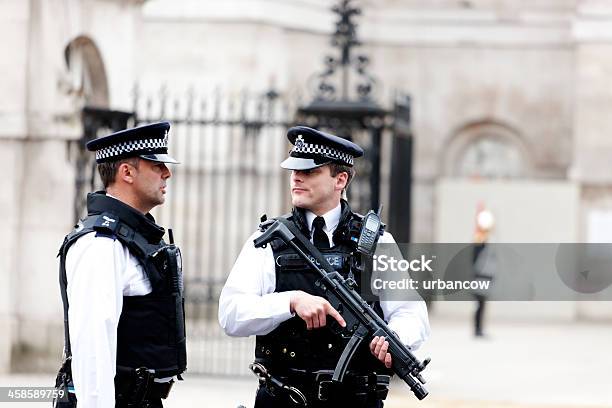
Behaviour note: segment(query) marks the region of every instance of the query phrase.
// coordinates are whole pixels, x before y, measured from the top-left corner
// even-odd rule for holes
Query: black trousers
[[[325,401],[320,401],[314,396],[307,395],[309,408],[336,408],[340,407],[363,408],[383,408],[383,401],[374,399],[369,399],[366,401],[360,401],[355,399],[354,395],[349,395],[341,393],[332,393],[329,400]],[[277,393],[274,397],[267,391],[265,387],[258,387],[254,408],[295,408],[299,406],[294,404],[286,393]]]
[[[474,325],[475,331],[475,336],[481,336],[484,334],[483,321],[486,301],[486,297],[481,295],[475,295],[476,300],[477,302],[477,306],[474,318],[475,326]]]

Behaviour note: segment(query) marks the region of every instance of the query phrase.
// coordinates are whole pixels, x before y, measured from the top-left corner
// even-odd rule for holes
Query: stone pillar
[[[583,0],[578,5],[576,18],[573,29],[575,44],[575,71],[574,160],[570,176],[581,184],[581,204],[580,217],[581,221],[580,242],[612,242],[612,223],[606,227],[605,219],[612,219],[612,115],[610,109],[612,105],[612,89],[610,82],[612,78],[612,4],[605,0]],[[578,302],[577,313],[581,319],[612,319],[612,309],[609,302]],[[605,298],[610,298],[610,287]],[[604,294],[600,292],[599,297],[604,298]]]
[[[0,100],[0,115],[2,122],[0,129],[0,161],[4,168],[4,187],[0,192],[0,211],[3,228],[0,237],[0,333],[0,374],[10,371],[11,349],[16,337],[15,292],[15,269],[18,265],[17,240],[21,213],[18,200],[22,180],[23,140],[26,134],[25,98],[27,57],[27,35],[29,20],[29,3],[17,0],[0,2],[0,47],[9,57],[0,58],[0,70],[3,74],[0,78],[0,87],[3,91],[3,96]]]
[[[123,107],[128,104],[129,89],[133,83],[133,33],[137,28],[141,0],[128,0],[112,2],[98,0],[8,0],[0,3],[0,47],[7,58],[0,59],[2,97],[0,101],[0,159],[5,167],[4,187],[0,193],[0,211],[4,227],[0,236],[0,333],[0,373],[12,370],[47,370],[57,368],[63,342],[63,324],[56,255],[63,238],[74,223],[73,208],[75,178],[74,159],[75,140],[81,136],[81,112],[87,92],[99,85],[97,77],[81,86],[78,80],[81,71],[71,78],[66,61],[66,46],[76,38],[83,38],[95,45],[99,40],[103,62],[96,66],[115,76],[110,86],[113,105]],[[112,34],[107,30],[113,25]]]
[[[18,180],[12,200],[17,211],[15,219],[15,233],[13,237],[12,293],[13,315],[15,321],[11,360],[14,370],[36,370],[56,366],[61,352],[61,302],[59,298],[56,259],[57,249],[64,235],[73,222],[71,208],[73,194],[74,174],[69,159],[69,141],[78,138],[80,126],[79,106],[61,88],[63,77],[67,71],[64,59],[64,50],[70,30],[62,28],[63,2],[36,0],[28,2],[27,27],[23,32],[27,45],[24,49],[27,64],[20,69],[25,75],[25,85],[22,91],[24,103],[21,108],[25,124],[18,137],[20,155],[15,164]],[[52,354],[55,364],[50,366],[47,358]]]

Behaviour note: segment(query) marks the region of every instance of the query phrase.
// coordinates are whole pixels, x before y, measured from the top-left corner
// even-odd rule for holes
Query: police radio
[[[377,212],[370,210],[364,217],[362,221],[362,227],[357,240],[357,251],[368,256],[372,256],[375,251],[379,237],[383,234],[385,226],[381,221],[380,216],[382,209],[382,205]]]

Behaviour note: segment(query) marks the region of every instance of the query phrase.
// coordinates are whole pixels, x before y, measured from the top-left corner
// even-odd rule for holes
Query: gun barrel
[[[416,397],[420,400],[422,400],[428,395],[428,391],[421,385],[417,383],[415,383],[415,386],[411,388]]]

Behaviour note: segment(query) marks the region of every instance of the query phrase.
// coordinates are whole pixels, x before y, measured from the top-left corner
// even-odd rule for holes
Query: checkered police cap
[[[304,126],[297,126],[289,129],[287,136],[289,140],[294,146],[289,154],[291,156],[281,163],[281,167],[293,170],[306,170],[322,166],[329,163],[336,163],[348,166],[353,166],[355,158],[362,156],[364,152],[361,147],[354,143],[342,138]]]
[[[96,152],[96,162],[101,163],[119,160],[124,158],[135,157],[140,157],[147,160],[172,163],[178,163],[175,159],[168,155],[168,136],[170,125],[168,122],[160,122],[134,128],[123,130],[101,138],[95,139],[87,143],[87,150]]]
[[[299,158],[302,154],[307,155],[320,156],[352,166],[354,162],[353,156],[338,149],[324,145],[309,143],[305,142],[302,135],[298,135],[295,141],[295,144],[290,154],[295,153]]]

